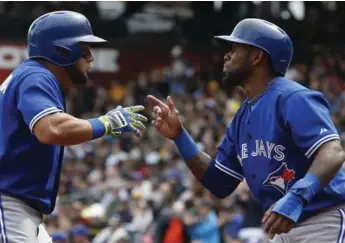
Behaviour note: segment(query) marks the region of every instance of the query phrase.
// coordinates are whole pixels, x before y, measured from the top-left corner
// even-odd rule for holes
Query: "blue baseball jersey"
[[[59,84],[54,75],[44,66],[33,60],[26,60],[15,69],[12,73],[0,86],[0,108],[1,112],[0,121],[1,134],[0,139],[0,193],[8,194],[23,200],[36,209],[45,214],[51,213],[54,208],[59,184],[61,167],[64,150],[63,146],[42,144],[33,133],[33,128],[37,122],[43,117],[49,114],[65,111],[64,96]]]
[[[311,165],[321,145],[331,140],[340,139],[330,115],[328,102],[322,93],[308,89],[293,81],[282,78],[277,78],[261,97],[255,103],[247,99],[243,103],[231,123],[227,128],[226,134],[218,148],[214,166],[220,171],[227,175],[230,181],[235,181],[239,182],[245,179],[253,195],[260,203],[264,211],[283,197],[295,182],[304,177]],[[319,210],[345,202],[345,174],[341,168],[332,181],[306,205],[300,219],[303,220]]]

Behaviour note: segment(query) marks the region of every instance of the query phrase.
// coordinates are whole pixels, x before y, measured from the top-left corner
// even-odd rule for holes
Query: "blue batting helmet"
[[[290,64],[293,54],[293,47],[292,42],[286,32],[279,27],[274,24],[264,20],[252,18],[248,18],[241,21],[237,24],[230,36],[227,35],[217,36],[214,39],[229,42],[245,44],[257,47],[261,49],[269,55],[274,70],[278,73],[284,76]]]
[[[80,47],[80,43],[86,43],[92,45],[92,46],[105,44],[108,41],[93,35],[91,24],[85,16],[79,13],[70,11],[58,11],[54,12],[51,12],[41,16],[34,21],[31,25],[28,32],[28,45],[29,58],[42,58],[48,60],[53,63],[60,66],[68,66],[74,64],[82,55],[82,51]]]

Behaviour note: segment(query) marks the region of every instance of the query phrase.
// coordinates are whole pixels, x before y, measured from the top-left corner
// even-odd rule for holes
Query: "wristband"
[[[298,196],[290,192],[288,192],[285,196],[280,199],[274,206],[272,210],[272,211],[284,216],[288,218],[294,222],[297,223],[303,211],[303,203],[302,199]]]
[[[319,177],[316,175],[312,173],[308,172],[305,176],[305,177],[299,180],[293,185],[289,191],[296,195],[300,197],[307,202],[309,202],[321,188],[320,181]]]
[[[185,129],[184,128],[182,132],[174,141],[181,155],[184,159],[184,160],[188,160],[194,157],[199,151],[197,144],[194,141]]]
[[[93,133],[92,139],[96,139],[101,137],[105,134],[106,130],[106,129],[102,122],[97,118],[91,118],[93,119],[88,119],[92,127]]]

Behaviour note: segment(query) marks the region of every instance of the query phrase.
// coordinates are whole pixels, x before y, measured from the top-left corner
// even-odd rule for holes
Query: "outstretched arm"
[[[241,181],[243,180],[242,169],[237,158],[234,145],[231,134],[231,125],[228,129],[227,133],[218,149],[216,158],[213,158],[206,153],[199,150],[195,142],[181,124],[178,115],[179,114],[170,97],[168,97],[166,104],[152,96],[148,96],[149,100],[154,107],[153,122],[159,132],[174,141],[181,155],[184,159],[188,167],[193,174],[211,193],[220,198],[224,198],[233,192]]]
[[[213,158],[206,153],[198,150],[197,146],[185,129],[174,141],[180,153],[185,160],[187,165],[196,178],[200,181],[202,185],[218,198],[224,198],[230,195],[237,187],[239,183],[243,180],[242,169],[238,160],[237,160],[232,141],[229,135],[230,125],[227,132],[227,133],[224,137],[222,143],[217,149],[217,153],[216,158]]]
[[[188,160],[186,160],[186,163],[188,167],[196,178],[200,181],[211,165],[212,159],[208,154],[202,151],[200,151],[197,155],[192,158]]]
[[[79,119],[65,113],[59,112],[47,115],[36,121],[32,126],[32,131],[36,136],[40,142],[47,144],[57,144],[66,146],[78,144],[86,142],[100,137],[104,135],[120,136],[122,132],[128,132],[132,131],[138,135],[140,131],[146,128],[142,122],[146,122],[146,117],[136,113],[134,113],[145,108],[142,106],[133,106],[125,108],[120,107],[98,118],[88,119],[90,120]]]
[[[237,187],[242,180],[242,178],[238,176],[239,177],[233,177],[230,173],[220,170],[218,166],[218,169],[216,160],[212,159],[206,152],[201,151],[196,155],[192,159],[186,160],[186,164],[196,178],[200,181],[203,186],[207,189],[215,196],[219,198],[224,198],[230,195]]]
[[[29,129],[37,138],[42,143],[64,145],[73,145],[81,143],[107,135],[119,136],[123,132],[133,132],[139,135],[139,130],[145,130],[143,123],[147,118],[135,112],[143,110],[144,106],[135,106],[123,108],[119,107],[98,118],[86,120],[78,119],[68,114],[64,113],[64,101],[59,87],[56,81],[46,74],[42,73],[35,73],[30,75],[18,85],[17,100],[17,107]]]

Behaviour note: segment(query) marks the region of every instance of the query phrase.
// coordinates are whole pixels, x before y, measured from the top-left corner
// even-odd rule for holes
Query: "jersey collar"
[[[257,101],[261,99],[273,84],[276,78],[275,78],[273,79],[272,79],[260,93],[253,98],[251,99],[247,98],[245,101],[250,105],[254,105]]]

